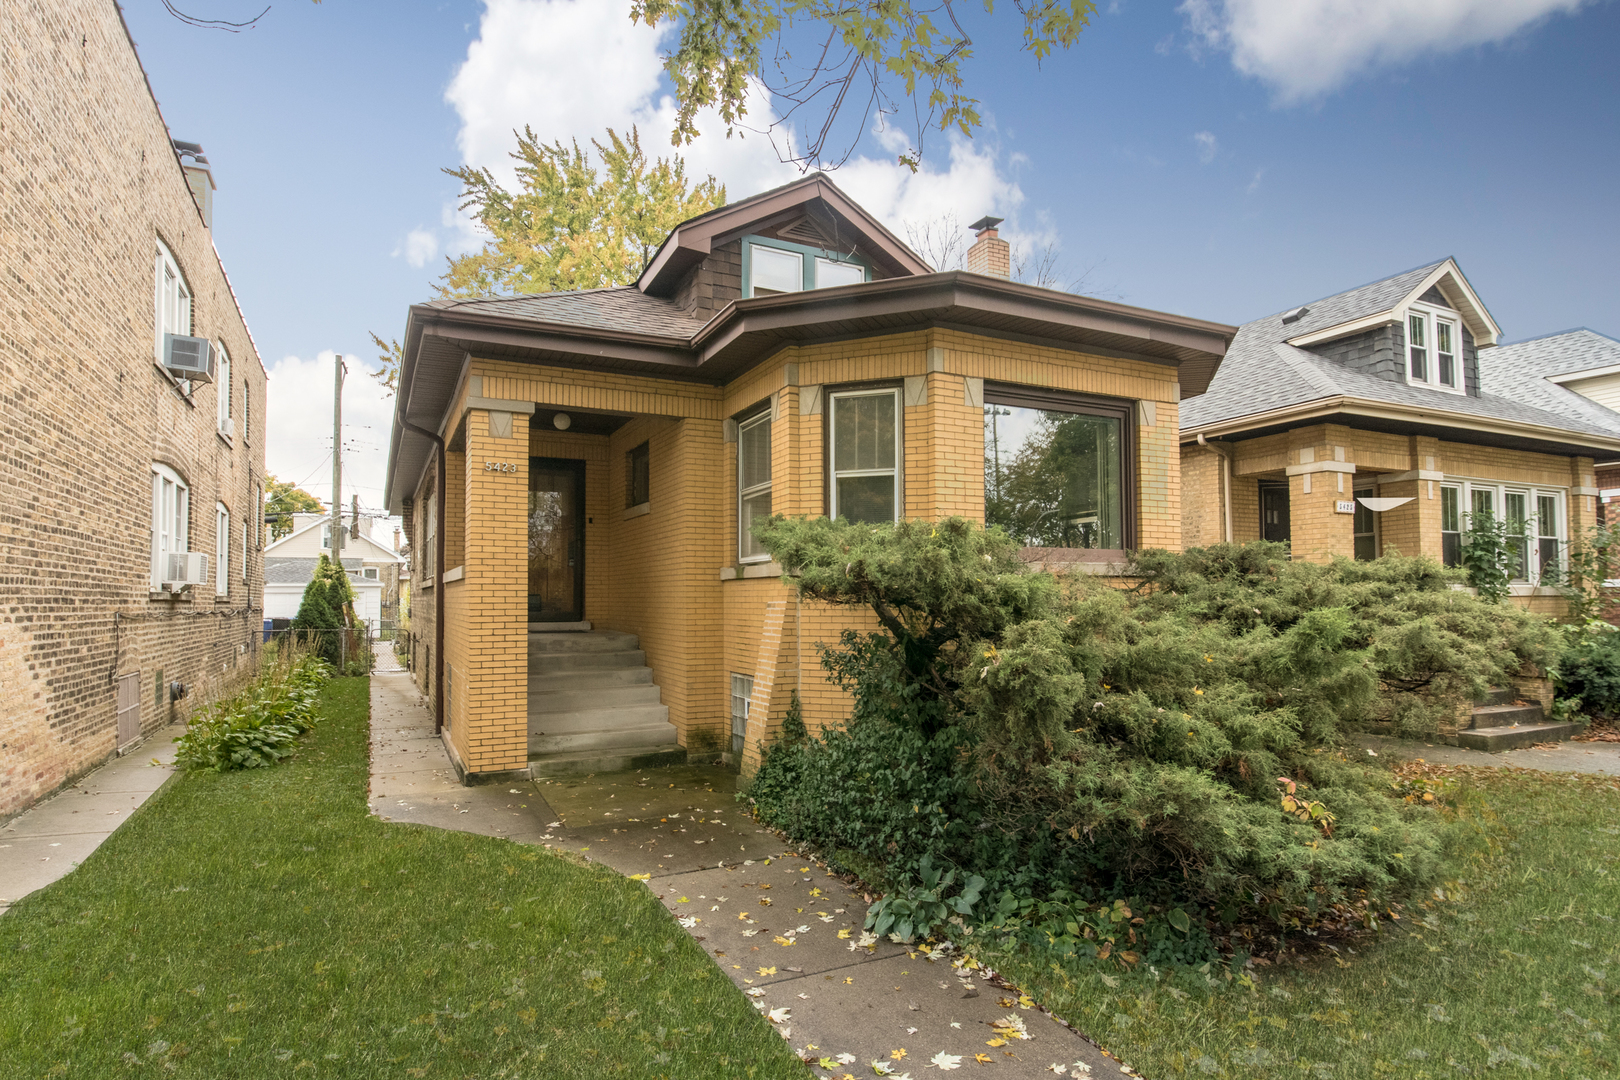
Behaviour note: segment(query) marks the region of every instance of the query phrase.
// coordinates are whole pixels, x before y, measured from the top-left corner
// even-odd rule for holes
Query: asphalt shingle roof
[[[318,563],[318,558],[303,558],[282,557],[265,559],[265,584],[286,584],[307,585],[313,578],[313,573]],[[363,567],[363,561],[358,558],[343,558],[341,562],[346,572],[358,573]]]
[[[614,286],[600,289],[494,298],[434,300],[422,306],[456,311],[519,318],[589,330],[627,331],[688,340],[703,327],[703,320],[687,314],[672,300],[645,294],[633,286]]]
[[[1345,396],[1459,416],[1511,421],[1614,437],[1620,434],[1614,423],[1578,406],[1562,410],[1550,408],[1547,396],[1534,397],[1490,383],[1480,397],[1466,396],[1379,378],[1289,344],[1285,341],[1388,310],[1412,293],[1444,260],[1306,304],[1307,313],[1297,321],[1284,325],[1281,312],[1241,325],[1207,393],[1183,401],[1180,412],[1183,431],[1334,397]],[[1480,350],[1482,374],[1489,354],[1501,350]],[[1592,402],[1595,409],[1616,416]],[[1540,379],[1548,387],[1569,394]]]
[[[1552,377],[1611,367],[1620,367],[1620,342],[1583,327],[1534,339],[1503,345],[1479,354],[1481,389],[1558,415],[1607,428],[1612,434],[1620,434],[1620,414],[1578,393],[1548,380]]]

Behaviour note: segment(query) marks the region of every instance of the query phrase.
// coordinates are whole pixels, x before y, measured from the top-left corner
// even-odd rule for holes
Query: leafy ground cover
[[[803,1066],[640,883],[500,839],[379,822],[366,810],[368,679],[336,679],[322,688],[318,720],[293,757],[277,767],[181,776],[139,811],[75,873],[16,905],[0,922],[0,1077],[167,1076],[206,1077],[803,1077]]]
[[[1303,957],[1258,964],[1247,977],[1229,981],[1217,967],[1168,972],[1108,970],[1094,961],[1066,966],[1046,951],[981,949],[980,956],[1041,1003],[1097,1039],[1146,1077],[1330,1078],[1334,1080],[1418,1080],[1489,1075],[1595,1078],[1620,1072],[1620,826],[1620,786],[1610,777],[1426,765],[1425,772],[1459,783],[1458,827],[1444,885],[1425,902],[1411,904],[1374,938],[1298,938]]]

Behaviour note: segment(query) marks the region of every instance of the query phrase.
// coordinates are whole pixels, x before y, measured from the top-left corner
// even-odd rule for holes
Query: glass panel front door
[[[528,619],[532,622],[573,622],[583,620],[584,552],[584,462],[531,457],[528,515]]]

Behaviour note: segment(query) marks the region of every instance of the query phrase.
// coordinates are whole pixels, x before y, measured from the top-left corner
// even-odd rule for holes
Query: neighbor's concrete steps
[[[1457,733],[1458,746],[1494,753],[1529,746],[1536,743],[1567,740],[1580,730],[1576,724],[1547,722],[1540,704],[1516,704],[1513,690],[1492,687],[1484,701],[1473,708],[1470,728]]]
[[[529,758],[532,776],[544,776],[608,771],[684,763],[687,752],[677,744],[677,733],[635,635],[612,632],[543,632],[529,634],[528,712],[529,716]]]

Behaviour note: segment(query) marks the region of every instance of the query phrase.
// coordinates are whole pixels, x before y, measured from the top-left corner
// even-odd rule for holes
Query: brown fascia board
[[[717,209],[681,224],[670,233],[638,280],[637,288],[650,295],[664,295],[673,289],[678,276],[710,254],[717,239],[746,232],[750,225],[794,211],[817,199],[855,226],[870,243],[870,251],[889,273],[897,275],[929,274],[928,265],[884,226],[868,214],[824,176],[820,174]]]
[[[1620,438],[1607,438],[1594,434],[1509,420],[1422,409],[1369,399],[1338,395],[1225,421],[1219,421],[1180,430],[1181,445],[1195,444],[1200,434],[1208,438],[1239,439],[1274,429],[1286,429],[1330,421],[1334,417],[1398,420],[1427,427],[1488,434],[1500,437],[1515,437],[1564,448],[1563,453],[1597,456],[1620,451]]]
[[[703,362],[712,359],[747,333],[791,330],[816,324],[953,309],[970,309],[1029,322],[1028,333],[1039,337],[1042,326],[1112,335],[1197,352],[1216,360],[1223,356],[1237,327],[1066,294],[960,270],[842,287],[734,301],[693,338]],[[1179,367],[1176,357],[1138,353],[1144,359]]]

